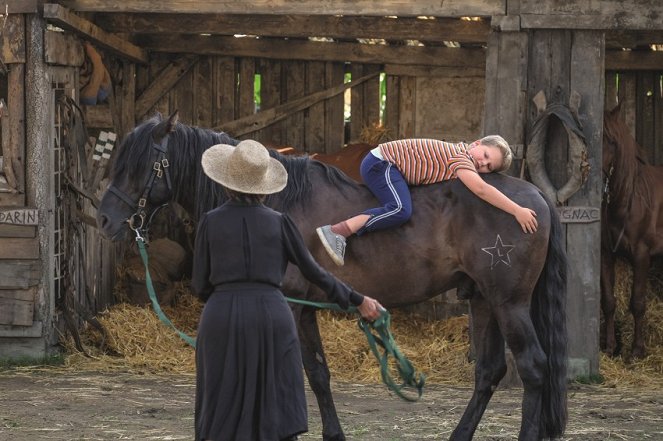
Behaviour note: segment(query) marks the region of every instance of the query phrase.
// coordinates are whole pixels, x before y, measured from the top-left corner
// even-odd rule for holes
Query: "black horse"
[[[536,440],[561,436],[567,421],[566,392],[567,340],[565,310],[566,284],[566,257],[561,240],[561,227],[555,210],[536,187],[524,181],[498,174],[484,175],[485,179],[518,203],[536,210],[539,228],[536,234],[524,234],[513,217],[487,204],[472,194],[458,180],[411,189],[415,214],[404,227],[351,239],[344,268],[335,267],[323,250],[314,231],[317,226],[348,217],[376,204],[370,192],[334,168],[305,157],[282,156],[272,153],[289,170],[287,189],[267,200],[268,205],[289,213],[298,226],[314,256],[343,280],[389,307],[418,303],[459,284],[473,283],[477,289],[470,300],[472,315],[472,333],[476,343],[475,390],[463,416],[451,436],[455,440],[471,439],[493,393],[506,372],[505,341],[513,352],[524,387],[520,440]],[[179,124],[175,114],[165,121],[158,115],[140,124],[127,136],[116,159],[110,187],[103,197],[98,212],[98,224],[103,234],[112,239],[120,239],[128,233],[127,219],[137,228],[155,207],[173,200],[197,215],[220,204],[222,191],[201,171],[200,158],[203,151],[214,143],[234,144],[238,142],[225,134]],[[314,308],[295,306],[293,310],[299,328],[305,370],[321,411],[324,440],[345,440],[330,392],[329,374],[321,342]],[[324,302],[325,295],[310,284],[291,265],[284,281],[283,291],[289,296]]]

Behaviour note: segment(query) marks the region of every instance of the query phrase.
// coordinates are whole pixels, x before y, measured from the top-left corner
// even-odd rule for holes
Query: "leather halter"
[[[157,212],[169,203],[167,202],[156,208],[148,215],[147,206],[148,199],[156,180],[165,177],[167,188],[172,198],[172,183],[169,171],[169,162],[166,156],[168,151],[168,134],[159,143],[153,142],[151,147],[158,151],[158,155],[157,159],[153,164],[151,173],[146,183],[142,193],[138,201],[134,201],[131,197],[114,185],[110,185],[108,190],[135,211],[126,220],[130,228],[140,235],[141,231],[145,236],[150,223]]]

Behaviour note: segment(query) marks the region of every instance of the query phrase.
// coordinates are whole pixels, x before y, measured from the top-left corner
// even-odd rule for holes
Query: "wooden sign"
[[[585,223],[600,222],[600,209],[595,207],[585,206],[576,206],[574,207],[568,206],[557,207],[558,212],[562,223]]]
[[[0,208],[0,224],[29,225],[38,225],[38,210],[31,208],[7,209]]]

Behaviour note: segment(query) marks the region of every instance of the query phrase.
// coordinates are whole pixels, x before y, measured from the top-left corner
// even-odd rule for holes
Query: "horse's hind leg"
[[[518,441],[532,441],[539,440],[539,436],[542,407],[542,395],[547,358],[538,340],[536,332],[531,319],[529,305],[512,305],[508,304],[495,311],[502,332],[506,337],[506,342],[514,355],[519,375],[523,383],[524,391],[522,406],[522,420]]]
[[[472,334],[475,344],[476,356],[475,379],[475,385],[473,394],[460,421],[449,439],[456,441],[471,440],[488,403],[500,381],[504,376],[507,369],[504,348],[504,341],[500,332],[497,321],[493,315],[488,304],[480,294],[476,293],[471,299],[472,323]]]
[[[645,355],[645,343],[646,321],[645,317],[646,309],[646,295],[647,281],[650,264],[650,259],[649,250],[645,247],[639,246],[633,260],[633,283],[630,301],[630,310],[633,316],[634,324],[634,331],[632,349],[632,358],[643,358]]]
[[[608,246],[602,246],[601,265],[601,307],[603,314],[604,324],[605,328],[604,333],[605,337],[604,352],[610,355],[614,355],[616,351],[617,347],[615,324],[615,316],[616,302],[614,293],[615,271],[614,265],[615,265],[614,257]]]
[[[303,363],[309,384],[316,397],[321,415],[323,430],[323,441],[345,441],[345,436],[340,425],[336,411],[330,387],[330,375],[323,349],[317,321],[316,310],[305,306],[301,311],[298,322]]]

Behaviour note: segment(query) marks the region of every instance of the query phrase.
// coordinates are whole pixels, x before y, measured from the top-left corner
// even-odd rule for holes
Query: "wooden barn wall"
[[[290,146],[313,153],[332,153],[341,149],[345,143],[364,141],[371,128],[380,124],[385,131],[382,140],[415,136],[440,138],[452,141],[468,140],[481,136],[484,95],[484,71],[467,73],[431,70],[425,68],[404,70],[396,67],[388,67],[381,71],[386,72],[386,95],[385,114],[380,119],[380,76],[375,77],[341,94],[315,104],[304,110],[288,115],[285,119],[238,138],[254,138],[274,146]],[[150,116],[156,111],[167,115],[178,109],[181,122],[195,126],[212,128],[294,100],[342,84],[350,78],[355,79],[380,72],[382,66],[371,64],[209,56],[200,58],[144,116]],[[136,68],[136,96],[140,96],[172,61],[166,55],[155,55],[150,66]],[[255,109],[253,77],[260,74],[260,109]],[[345,97],[350,97],[350,119],[345,121]]]
[[[606,72],[606,111],[614,108],[617,104],[621,103],[620,111],[638,144],[644,148],[648,155],[649,160],[652,164],[663,165],[663,71],[643,71],[616,72],[612,71]]]

